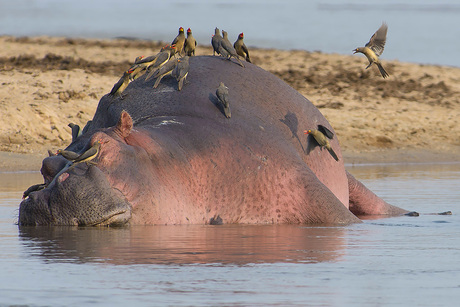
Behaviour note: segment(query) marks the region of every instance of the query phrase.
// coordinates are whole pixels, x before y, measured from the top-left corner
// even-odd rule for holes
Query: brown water
[[[276,226],[159,226],[112,228],[35,227],[18,228],[15,224],[22,191],[30,185],[42,181],[38,173],[0,173],[0,305],[20,304],[34,306],[104,305],[109,306],[143,305],[152,306],[268,306],[273,305],[280,306],[358,306],[394,305],[409,306],[455,306],[460,297],[460,219],[457,214],[460,210],[460,164],[418,164],[414,165],[371,165],[348,168],[355,176],[390,203],[423,213],[420,217],[401,217],[365,221],[361,224],[344,227],[309,227],[298,225]],[[452,210],[453,216],[430,215],[426,213]]]

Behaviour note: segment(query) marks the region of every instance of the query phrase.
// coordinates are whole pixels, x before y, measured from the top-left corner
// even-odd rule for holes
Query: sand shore
[[[252,62],[278,76],[300,92],[319,108],[334,128],[339,139],[346,163],[413,162],[460,162],[460,68],[406,63],[385,60],[383,53],[382,60],[391,77],[383,80],[374,66],[366,71],[367,61],[363,55],[343,55],[293,50],[289,51],[250,48]],[[137,55],[154,55],[164,43],[138,40],[105,40],[46,37],[21,38],[2,36],[0,40],[2,47],[0,54],[0,105],[3,123],[0,127],[0,171],[39,170],[43,158],[47,156],[47,151],[66,147],[71,141],[70,129],[67,125],[71,122],[84,126],[93,116],[100,98],[108,92]],[[197,55],[213,54],[208,41],[197,49]]]

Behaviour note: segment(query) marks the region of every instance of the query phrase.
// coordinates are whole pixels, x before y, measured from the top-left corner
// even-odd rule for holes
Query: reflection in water
[[[44,227],[20,227],[20,237],[27,252],[51,262],[105,262],[115,264],[175,264],[214,263],[237,264],[288,262],[297,263],[302,262],[311,263],[327,261],[338,261],[343,252],[346,228],[336,227],[304,227],[295,225],[277,226],[243,226],[239,225],[199,226],[142,226],[118,228],[110,228]]]
[[[342,227],[306,227],[297,225],[279,226],[272,225],[260,226],[229,225],[213,226],[146,226],[117,228],[37,227],[19,227],[14,224],[17,219],[17,209],[24,189],[42,180],[40,176],[30,179],[30,174],[16,175],[0,173],[0,305],[85,306],[89,305],[132,306],[134,297],[136,305],[183,306],[317,306],[396,305],[411,306],[426,305],[455,306],[460,299],[458,282],[460,250],[460,189],[460,164],[436,165],[381,165],[349,167],[350,172],[390,203],[423,213],[452,210],[453,216],[421,215],[417,217],[395,217]]]

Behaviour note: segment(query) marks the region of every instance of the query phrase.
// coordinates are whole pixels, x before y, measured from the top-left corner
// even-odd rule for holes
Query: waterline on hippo
[[[361,222],[355,215],[401,215],[408,211],[388,204],[371,192],[345,170],[339,143],[331,126],[314,105],[279,78],[248,62],[244,68],[220,57],[196,56],[190,58],[190,69],[187,81],[181,91],[177,91],[177,81],[166,76],[155,90],[152,86],[155,80],[144,81],[145,77],[138,78],[126,88],[124,100],[106,95],[100,100],[95,116],[81,135],[68,146],[68,150],[82,153],[99,140],[101,146],[94,165],[82,163],[53,179],[68,162],[60,155],[45,158],[41,170],[48,187],[32,193],[20,205],[18,224],[23,225],[105,225],[138,224],[206,224],[218,220],[224,223],[265,224],[269,223],[346,224]],[[337,162],[325,148],[312,146],[300,130],[317,129],[318,125],[324,126],[335,135],[329,141],[338,158]],[[214,94],[221,81],[228,87],[232,117],[227,119]]]

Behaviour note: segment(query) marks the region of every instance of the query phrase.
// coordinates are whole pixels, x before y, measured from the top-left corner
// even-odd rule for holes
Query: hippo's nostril
[[[43,175],[44,180],[46,184],[49,184],[53,179],[53,177],[48,175]]]
[[[57,174],[63,169],[68,161],[61,156],[57,155],[59,156],[54,156],[48,157],[43,160],[41,171],[45,181],[47,184],[51,182],[56,175]]]

